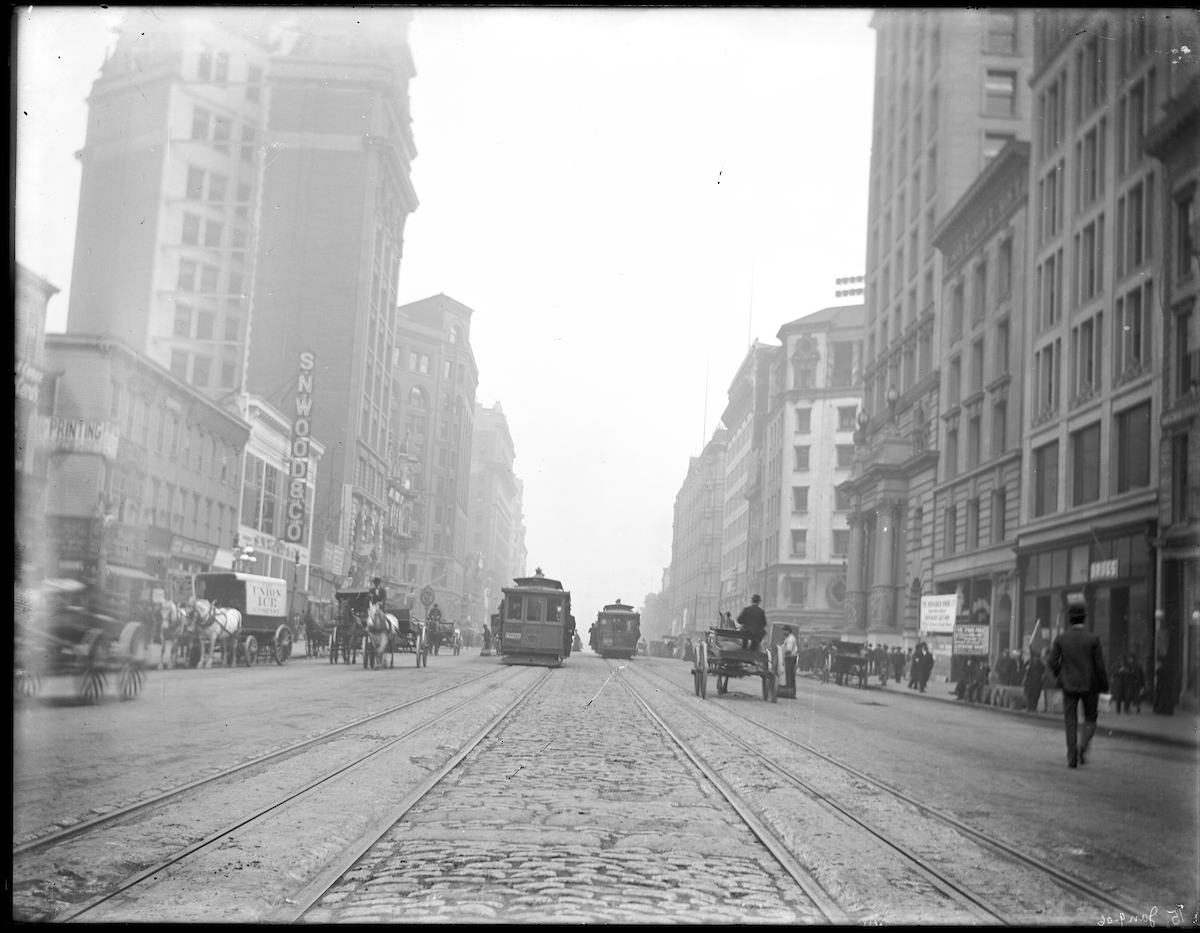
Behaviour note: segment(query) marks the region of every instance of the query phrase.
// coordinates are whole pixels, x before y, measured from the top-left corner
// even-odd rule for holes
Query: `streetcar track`
[[[356,728],[439,696],[450,691],[473,684],[495,675],[497,671],[489,672],[431,692],[353,721],[321,734],[263,754],[171,789],[14,846],[12,852],[14,858],[40,851],[78,836],[84,835],[119,819],[152,807],[252,768],[326,742]]]
[[[787,782],[800,789],[840,817],[851,822],[898,853],[935,888],[972,912],[979,919],[1010,925],[1010,921],[1000,909],[946,875],[931,868],[922,858],[879,828],[859,817],[810,784],[795,776],[731,731],[701,713],[693,712],[693,714],[757,759],[772,772]]]
[[[263,922],[281,923],[296,922],[314,905],[385,835],[414,807],[439,784],[486,738],[516,709],[526,701],[553,674],[553,669],[546,669],[538,679],[521,693],[495,716],[440,767],[428,776],[402,799],[399,804],[376,822],[374,827],[362,835],[352,848],[346,851],[332,864],[319,873],[294,897],[288,899],[285,907],[275,909],[262,918]]]
[[[289,791],[251,813],[240,816],[235,820],[205,837],[190,844],[155,864],[128,877],[106,892],[54,918],[54,922],[65,922],[75,919],[192,855],[210,846],[240,829],[248,827],[279,810],[308,796],[323,785],[356,769],[374,757],[441,723],[449,716],[479,699],[494,688],[488,687],[461,701],[443,712],[310,781],[303,786]]]
[[[749,829],[831,924],[846,925],[851,921],[849,917],[821,886],[809,872],[758,818],[750,807],[716,772],[706,761],[657,714],[620,674],[621,665],[614,670],[617,679],[650,719],[655,722],[718,791]]]
[[[1102,904],[1128,916],[1136,916],[1137,912],[1102,889],[1066,872],[995,837],[972,827],[955,817],[923,802],[877,778],[849,765],[766,724],[746,716],[731,707],[725,710],[744,722],[751,724],[915,808],[922,813],[951,827],[986,848],[1020,865],[1036,870],[1071,892]],[[694,715],[730,736],[770,765],[774,771],[803,786],[801,782],[776,763],[765,758],[726,729],[702,713],[694,711]],[[655,678],[670,686],[673,691],[688,696],[687,690],[660,674],[654,673]],[[946,877],[916,856],[908,855],[919,863],[925,870],[941,877]],[[864,828],[888,844],[892,844],[877,831],[863,823]],[[648,680],[652,672],[638,669],[638,674]],[[845,811],[846,816],[859,822],[857,818]],[[957,886],[957,882],[947,879],[947,883]]]

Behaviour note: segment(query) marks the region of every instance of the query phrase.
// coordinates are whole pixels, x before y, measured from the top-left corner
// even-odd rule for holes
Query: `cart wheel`
[[[85,635],[84,644],[89,645],[85,665],[77,687],[77,696],[88,703],[98,703],[103,697],[106,685],[105,669],[109,663],[111,651],[108,639],[101,631],[94,630]]]
[[[125,625],[118,640],[118,654],[123,660],[141,665],[146,662],[146,637],[142,624],[137,622],[130,622]]]
[[[118,677],[119,692],[122,700],[134,699],[141,690],[144,675],[141,663],[134,661],[129,661],[123,665]]]
[[[251,635],[246,637],[243,648],[246,666],[250,667],[256,664],[258,656],[258,644],[255,636]]]
[[[274,658],[276,664],[281,665],[285,664],[291,656],[293,647],[293,637],[290,627],[286,624],[281,624],[275,633]]]
[[[41,689],[41,679],[37,672],[23,669],[14,670],[14,697],[34,698]]]

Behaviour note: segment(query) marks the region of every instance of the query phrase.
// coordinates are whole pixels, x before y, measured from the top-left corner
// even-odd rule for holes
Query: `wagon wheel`
[[[103,697],[106,685],[105,668],[109,662],[111,651],[108,637],[98,630],[92,630],[85,635],[84,643],[87,647],[87,659],[77,687],[77,695],[87,703],[98,703]]]
[[[36,671],[19,668],[14,670],[14,697],[34,698],[41,689],[41,677]]]
[[[141,689],[144,677],[143,667],[141,663],[134,661],[127,661],[122,667],[118,676],[118,682],[119,692],[122,700],[128,700],[133,699],[137,696]]]
[[[246,637],[243,647],[245,662],[247,667],[255,666],[258,656],[258,643],[255,636],[250,635]]]
[[[290,627],[286,624],[281,624],[275,632],[274,659],[277,665],[284,665],[291,657],[293,645],[293,636]]]
[[[123,628],[118,641],[118,655],[125,663],[134,663],[140,667],[145,663],[147,654],[146,635],[142,624],[137,622],[129,622]]]

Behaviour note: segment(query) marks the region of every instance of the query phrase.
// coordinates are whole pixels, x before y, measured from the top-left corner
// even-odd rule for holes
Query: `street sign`
[[[433,588],[427,584],[422,590],[420,596],[421,602],[424,607],[428,608],[434,603],[435,595]]]

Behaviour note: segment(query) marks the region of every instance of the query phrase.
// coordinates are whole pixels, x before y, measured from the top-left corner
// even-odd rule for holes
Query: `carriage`
[[[693,666],[695,694],[706,699],[708,678],[715,676],[717,695],[727,694],[730,678],[761,677],[763,699],[776,703],[779,677],[779,653],[742,647],[747,637],[745,631],[713,627],[709,629],[696,648]]]
[[[306,621],[305,628],[306,656],[311,657],[320,657],[323,652],[328,652],[334,635],[336,631],[336,620],[329,620],[325,621],[313,619],[310,623]]]
[[[361,644],[364,668],[383,665],[382,652],[391,655],[388,666],[394,666],[394,653],[413,653],[417,667],[427,666],[429,643],[425,633],[425,626],[411,617],[411,612],[405,605],[388,602],[382,608],[391,623],[386,638],[374,639],[368,629],[368,619],[371,591],[365,588],[352,588],[336,592],[339,610],[337,628],[330,647],[331,663],[337,662],[338,654],[349,663],[354,663]]]
[[[456,622],[439,617],[436,622],[431,622],[429,627],[432,640],[432,645],[435,656],[439,653],[442,646],[446,646],[455,649],[454,653],[457,654],[459,649],[455,648],[456,639],[461,637]]]
[[[210,603],[209,617],[219,617],[222,609],[234,609],[240,614],[240,627],[233,633],[222,639],[225,665],[241,663],[252,667],[265,653],[278,665],[286,664],[292,655],[293,633],[287,618],[287,583],[282,579],[252,574],[223,571],[197,573],[193,579],[194,599]],[[201,636],[194,626],[188,626],[183,637],[188,666],[195,667],[200,661],[202,653]]]
[[[827,683],[832,677],[837,685],[848,685],[855,680],[859,688],[866,688],[868,676],[868,658],[864,655],[863,645],[835,640],[828,645],[825,664],[822,675],[822,682]]]
[[[499,651],[504,663],[556,667],[571,653],[575,632],[575,620],[570,611],[570,592],[564,590],[560,581],[547,578],[538,567],[534,576],[513,579],[516,586],[503,588],[503,597],[497,619],[499,628],[496,634]]]
[[[46,581],[39,591],[18,594],[14,607],[14,691],[17,696],[36,696],[47,677],[60,674],[75,676],[75,695],[86,702],[97,703],[104,697],[109,676],[115,674],[117,691],[122,699],[135,698],[143,684],[147,634],[141,623],[121,620],[86,608],[83,604],[84,585],[75,581]]]
[[[624,604],[618,599],[615,603],[606,605],[597,615],[597,620],[592,633],[592,649],[605,658],[615,658],[630,659],[635,656],[640,638],[640,614],[633,610],[632,606]]]

